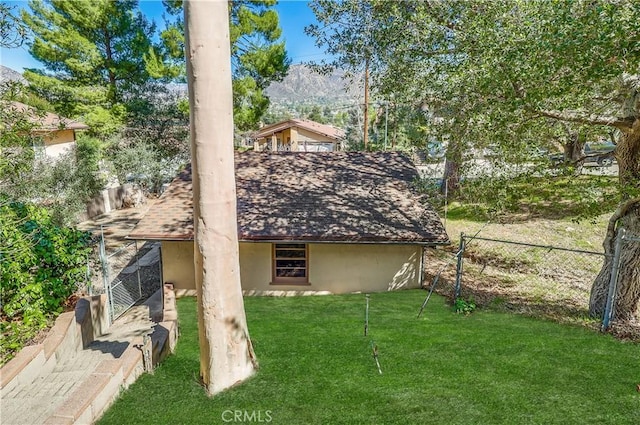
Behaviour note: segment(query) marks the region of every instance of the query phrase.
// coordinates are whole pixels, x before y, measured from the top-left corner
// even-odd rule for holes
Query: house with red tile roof
[[[319,152],[336,151],[341,149],[341,145],[345,138],[345,133],[343,130],[328,124],[322,124],[314,121],[303,119],[291,119],[262,127],[254,136],[254,151],[267,151]]]
[[[422,281],[423,251],[425,247],[449,244],[449,239],[438,216],[424,197],[412,188],[418,174],[414,165],[405,155],[394,152],[333,152],[329,153],[281,152],[254,152],[235,153],[239,250],[242,288],[249,293],[314,292],[346,293],[361,291],[371,292],[420,287]],[[129,234],[129,239],[161,241],[163,281],[173,283],[178,293],[195,291],[194,262],[194,234],[191,171],[188,166],[171,184],[169,188]]]

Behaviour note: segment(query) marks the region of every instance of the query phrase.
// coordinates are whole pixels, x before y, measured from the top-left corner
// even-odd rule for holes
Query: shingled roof
[[[418,175],[413,163],[403,154],[392,152],[374,153],[350,152],[308,153],[302,152],[244,152],[235,155],[237,196],[238,234],[240,241],[368,242],[375,243],[411,243],[433,245],[450,243],[448,237],[437,215],[423,198],[412,190],[412,183]],[[188,166],[172,183],[168,189],[129,235],[130,239],[193,240],[193,220],[191,172]]]
[[[88,129],[89,126],[81,122],[62,117],[56,114],[49,112],[39,112],[34,108],[23,103],[15,101],[12,101],[10,107],[14,110],[21,113],[27,113],[27,118],[31,123],[35,125],[34,131],[42,130],[51,131],[70,129],[71,130],[77,130]]]

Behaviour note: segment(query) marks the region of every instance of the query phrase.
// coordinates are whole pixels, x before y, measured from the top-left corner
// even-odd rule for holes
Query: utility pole
[[[387,146],[388,130],[388,101],[385,101],[385,133],[384,146],[384,150],[387,150]]]
[[[367,151],[368,149],[368,115],[369,93],[369,61],[368,56],[365,60],[365,70],[364,93],[364,135],[363,139],[364,143],[364,150]]]

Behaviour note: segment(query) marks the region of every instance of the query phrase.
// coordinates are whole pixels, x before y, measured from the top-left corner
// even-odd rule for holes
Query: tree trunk
[[[186,1],[184,7],[187,73],[191,116],[190,121],[192,156],[193,194],[195,237],[194,257],[197,294],[201,377],[208,393],[212,395],[239,383],[253,374],[257,365],[247,328],[240,281],[238,248],[233,138],[233,112],[231,76],[229,26],[227,2]]]
[[[563,144],[564,154],[564,161],[573,163],[578,161],[582,156],[582,150],[585,144],[585,140],[583,136],[576,132],[571,132],[568,139],[567,143]]]
[[[568,135],[568,140],[563,146],[563,155],[564,163],[573,165],[575,168],[575,175],[581,175],[584,163],[583,150],[586,140],[584,135],[574,131],[570,131]]]
[[[113,56],[111,43],[111,39],[109,31],[105,28],[103,28],[103,33],[105,40],[105,49],[106,59],[105,63],[107,70],[109,81],[108,85],[109,87],[109,92],[108,97],[112,105],[116,103],[118,98],[116,77],[113,68]]]
[[[443,183],[441,187],[441,193],[451,195],[458,192],[460,185],[460,174],[462,162],[462,150],[458,145],[458,143],[450,142],[448,146],[445,161],[443,180]]]
[[[638,189],[640,189],[640,119],[636,119],[630,132],[623,133],[615,152],[619,168],[619,179],[623,201],[609,221],[607,232],[603,246],[607,256],[602,268],[592,286],[590,300],[589,312],[592,317],[603,317],[611,278],[613,258],[616,242],[621,233],[619,229],[624,228],[627,235],[640,238],[640,198],[638,198]],[[640,242],[634,241],[627,241],[622,243],[613,314],[613,320],[628,320],[636,315],[640,298]]]

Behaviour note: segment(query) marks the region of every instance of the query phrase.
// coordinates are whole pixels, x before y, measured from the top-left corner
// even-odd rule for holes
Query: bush
[[[66,227],[60,227],[53,224],[51,214],[44,208],[0,199],[0,281],[2,289],[0,296],[1,315],[0,364],[4,363],[63,310],[63,305],[78,288],[78,283],[85,281],[86,268],[90,237],[89,233]]]

